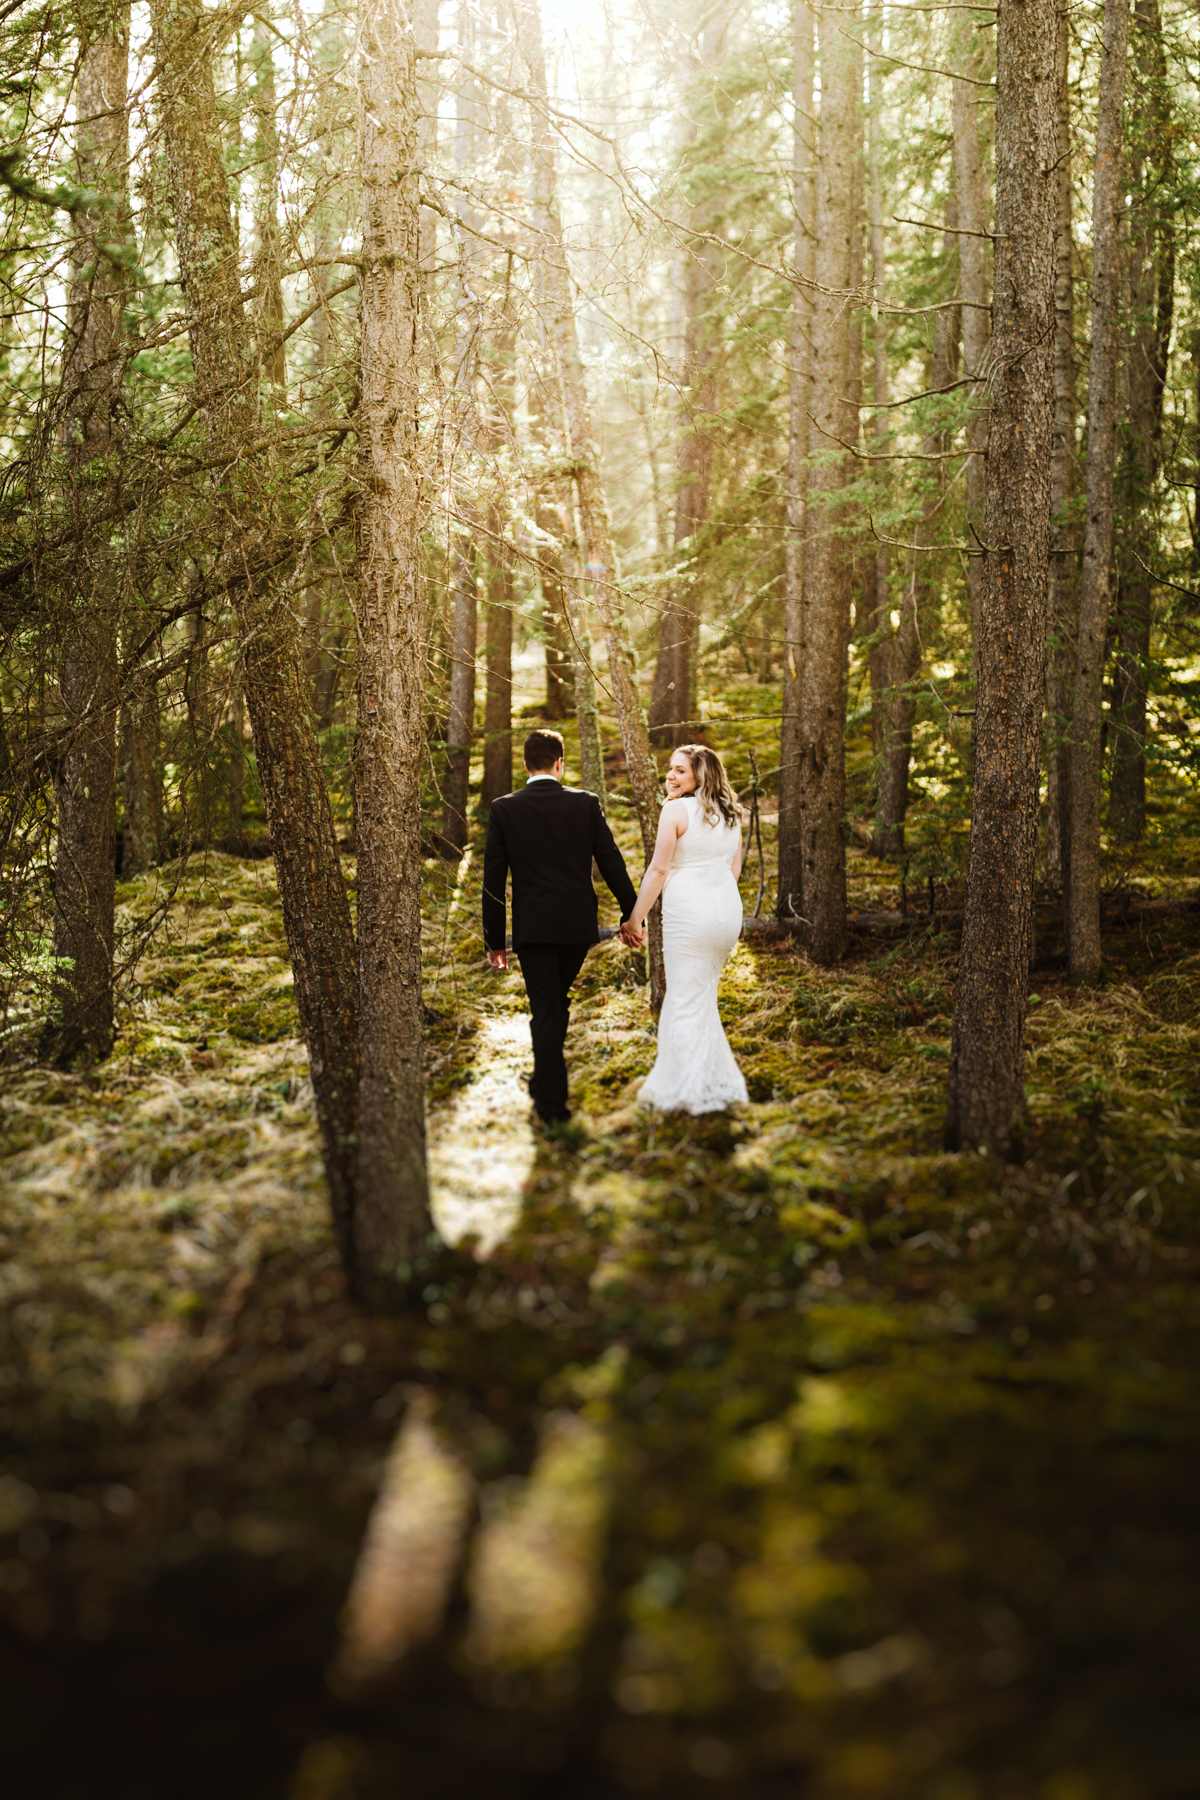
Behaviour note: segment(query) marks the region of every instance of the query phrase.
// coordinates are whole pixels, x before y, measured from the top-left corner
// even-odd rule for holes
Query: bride
[[[673,751],[666,779],[668,798],[662,810],[654,852],[628,924],[639,933],[661,892],[667,992],[659,1020],[657,1056],[652,1071],[637,1093],[639,1102],[658,1110],[716,1111],[748,1098],[746,1086],[717,1013],[717,989],[720,973],[740,934],[743,913],[738,887],[743,851],[737,802],[719,755],[707,746],[691,743]]]

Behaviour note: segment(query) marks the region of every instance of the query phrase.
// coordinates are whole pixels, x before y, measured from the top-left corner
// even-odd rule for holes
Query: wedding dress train
[[[720,973],[739,936],[743,917],[739,890],[730,865],[738,845],[738,831],[721,820],[714,825],[705,820],[698,798],[689,794],[683,801],[689,813],[687,830],[677,839],[673,863],[661,897],[667,992],[659,1019],[657,1054],[653,1069],[639,1090],[638,1102],[658,1110],[715,1111],[748,1099],[746,1085],[721,1024],[716,998]]]

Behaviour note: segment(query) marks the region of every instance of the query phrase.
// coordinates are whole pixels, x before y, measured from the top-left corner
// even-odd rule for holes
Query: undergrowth
[[[1163,905],[1110,919],[1104,984],[1074,991],[1044,920],[1028,1028],[1029,1156],[1019,1167],[942,1150],[956,946],[945,917],[882,931],[872,914],[897,902],[894,870],[853,853],[858,915],[847,962],[822,971],[788,939],[747,938],[726,969],[721,1003],[751,1102],[721,1118],[646,1117],[633,1101],[654,1049],[640,961],[612,942],[591,952],[577,988],[569,1049],[579,1143],[536,1141],[521,1083],[528,1052],[520,976],[488,973],[478,940],[479,856],[426,868],[425,1001],[434,1200],[443,1230],[476,1252],[476,1268],[403,1320],[363,1319],[348,1306],[332,1252],[308,1082],[270,864],[214,856],[121,887],[125,926],[151,914],[165,881],[176,895],[123,1003],[115,1055],[89,1074],[10,1066],[3,1105],[0,1405],[21,1453],[0,1485],[0,1579],[30,1644],[76,1642],[56,1607],[82,1582],[105,1667],[125,1654],[127,1589],[196,1656],[230,1654],[219,1593],[306,1594],[291,1637],[316,1669],[330,1656],[356,1538],[393,1454],[417,1493],[474,1495],[461,1518],[463,1586],[425,1668],[447,1722],[443,1756],[492,1780],[562,1717],[564,1768],[593,1767],[606,1795],[661,1775],[662,1792],[742,1794],[802,1774],[814,1796],[1144,1800],[1195,1764],[1180,1687],[1194,1594],[1194,1533],[1173,1501],[1195,1452],[1193,1286],[1200,1260],[1200,915],[1186,904],[1196,869],[1176,844],[1126,885]],[[390,1792],[406,1765],[395,1712],[331,1724],[322,1689],[284,1736],[292,1800]],[[633,864],[633,819],[617,799],[609,809]]]

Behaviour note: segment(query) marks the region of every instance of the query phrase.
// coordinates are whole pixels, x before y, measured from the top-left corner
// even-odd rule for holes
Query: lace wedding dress
[[[698,798],[686,795],[681,802],[688,810],[688,827],[676,841],[674,860],[662,894],[666,995],[659,1020],[657,1055],[652,1071],[638,1092],[638,1102],[658,1110],[716,1111],[748,1098],[746,1085],[722,1027],[717,1004],[718,977],[739,936],[743,919],[740,895],[730,865],[738,844],[738,830],[719,819],[716,826],[705,820]]]

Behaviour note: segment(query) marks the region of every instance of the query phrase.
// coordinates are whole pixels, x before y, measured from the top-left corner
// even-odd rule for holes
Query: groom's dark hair
[[[532,731],[527,737],[524,744],[524,761],[528,772],[548,771],[559,759],[564,757],[564,741],[560,733],[554,730],[538,728]]]

